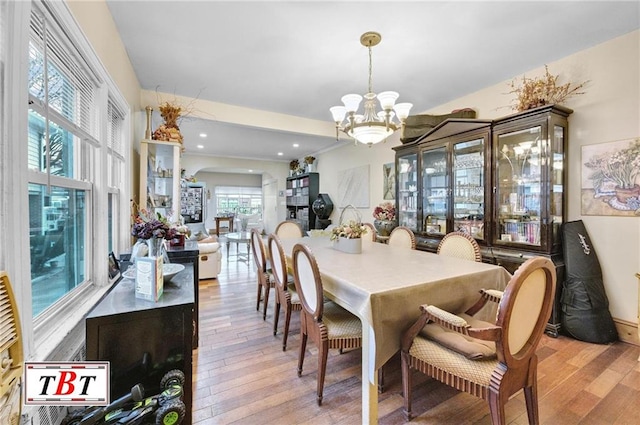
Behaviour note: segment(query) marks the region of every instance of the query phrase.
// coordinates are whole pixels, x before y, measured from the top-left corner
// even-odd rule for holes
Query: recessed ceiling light
[[[254,171],[251,169],[249,169],[248,172],[251,173]]]
[[[293,146],[295,148],[299,147],[299,144],[298,143],[294,143]]]
[[[208,137],[207,136],[207,134],[205,133],[201,133],[200,132],[199,137],[204,138]]]
[[[203,149],[205,147],[202,145],[197,145],[198,150],[199,149]]]
[[[279,156],[283,156],[283,152],[278,152],[277,155]]]

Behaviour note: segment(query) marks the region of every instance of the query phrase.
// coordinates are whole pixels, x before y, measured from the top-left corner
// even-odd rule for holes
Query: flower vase
[[[373,224],[379,236],[388,237],[392,231],[397,225],[395,221],[387,220],[380,220],[376,219]]]
[[[629,199],[635,197],[640,200],[640,186],[636,184],[630,188],[621,188],[617,186],[615,187],[616,199],[621,203],[626,205]]]
[[[149,253],[149,257],[163,257],[164,239],[162,238],[153,237],[149,239],[148,238]]]
[[[307,173],[315,172],[314,171],[314,164],[312,163],[307,163]]]
[[[362,251],[362,238],[346,238],[340,237],[333,241],[333,248],[340,251],[347,253],[354,254],[360,254]]]
[[[185,235],[183,234],[177,234],[174,238],[170,240],[170,246],[175,247],[184,247],[185,243]]]

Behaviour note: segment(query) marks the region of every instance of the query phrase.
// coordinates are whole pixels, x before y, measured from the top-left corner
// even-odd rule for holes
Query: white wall
[[[640,217],[598,216],[581,216],[581,186],[580,163],[582,146],[636,137],[640,136],[640,30],[625,35],[548,64],[550,73],[560,76],[558,83],[590,81],[584,88],[585,94],[571,98],[564,104],[575,111],[569,118],[568,181],[568,220],[583,220],[602,265],[605,288],[610,302],[610,311],[614,317],[631,322],[637,322],[638,297],[635,273],[640,271]],[[390,148],[399,143],[388,143],[369,148],[346,143],[343,148],[318,156],[318,168],[321,178],[321,189],[334,199],[337,192],[336,171],[370,163],[370,209],[363,212],[363,220],[371,221],[371,210],[382,198],[382,164],[394,160],[394,152]],[[459,108],[470,107],[476,110],[477,118],[492,119],[511,114],[512,95],[507,95],[511,79],[490,87],[454,100],[427,111],[413,111],[434,114],[445,114]],[[544,66],[525,73],[527,77],[544,75]],[[340,215],[334,211],[332,218],[336,218]],[[513,76],[519,79],[523,76]]]

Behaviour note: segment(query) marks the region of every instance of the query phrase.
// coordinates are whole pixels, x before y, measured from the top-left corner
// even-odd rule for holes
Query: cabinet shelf
[[[145,209],[150,213],[154,215],[158,213],[164,216],[180,214],[180,159],[181,145],[176,142],[145,140],[140,141],[140,186],[138,203],[140,209]]]

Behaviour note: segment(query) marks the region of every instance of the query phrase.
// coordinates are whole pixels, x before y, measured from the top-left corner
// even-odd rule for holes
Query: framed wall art
[[[640,216],[640,138],[582,146],[581,166],[582,170],[581,211],[583,215],[632,216]]]
[[[394,200],[395,198],[396,185],[395,168],[395,163],[388,163],[383,165],[383,200]]]

